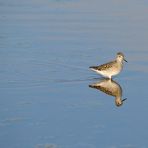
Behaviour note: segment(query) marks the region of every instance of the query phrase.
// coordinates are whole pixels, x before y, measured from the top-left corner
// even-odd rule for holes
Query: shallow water
[[[148,44],[147,40],[148,36],[148,2],[144,0],[118,1],[113,0],[109,1],[67,0],[29,0],[23,1],[13,0],[15,1],[6,0],[0,3],[0,132],[0,147],[7,148],[91,148],[148,148],[148,142],[147,140],[148,134],[147,130],[148,126],[147,112],[148,112],[147,86],[148,62]],[[124,64],[124,69],[121,74],[113,79],[122,89],[122,99],[127,98],[121,107],[116,107],[114,97],[106,94],[98,90],[90,88],[89,85],[100,81],[101,77],[87,68],[92,65],[101,64],[114,58],[117,51],[122,51],[125,55],[128,62]]]

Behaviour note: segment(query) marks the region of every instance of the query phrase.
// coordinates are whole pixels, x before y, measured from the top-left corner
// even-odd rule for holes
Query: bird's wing
[[[116,62],[114,61],[111,62],[97,66],[91,66],[90,68],[100,71],[108,69],[112,67],[112,65]]]

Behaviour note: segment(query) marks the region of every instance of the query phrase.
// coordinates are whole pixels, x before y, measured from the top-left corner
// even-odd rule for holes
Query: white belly
[[[97,71],[96,72],[106,77],[111,78],[111,77],[116,75],[120,73],[121,69],[117,69],[113,70],[114,69],[108,69],[110,70]]]

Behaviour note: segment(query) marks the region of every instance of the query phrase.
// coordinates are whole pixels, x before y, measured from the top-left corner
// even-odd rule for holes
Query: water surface
[[[148,122],[147,116],[148,108],[147,76],[148,72],[147,64],[148,66],[148,44],[147,40],[148,36],[148,2],[144,0],[119,1],[113,0],[109,1],[87,0],[28,0],[24,1],[12,0],[14,1],[6,0],[0,2],[0,132],[0,147],[7,148],[91,148],[148,148],[147,136]],[[122,51],[125,55],[128,62],[124,64],[124,69],[121,74],[113,79],[122,87],[122,97],[127,99],[121,107],[117,107],[113,96],[109,96],[102,92],[89,87],[90,84],[100,81],[101,77],[88,69],[89,66],[103,63],[113,59],[118,51]]]

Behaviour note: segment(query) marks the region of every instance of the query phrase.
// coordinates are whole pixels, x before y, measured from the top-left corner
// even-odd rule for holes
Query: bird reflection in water
[[[96,83],[90,84],[89,87],[97,89],[111,96],[114,96],[115,98],[115,102],[116,106],[119,106],[117,107],[121,106],[126,99],[122,99],[122,89],[120,85],[116,82],[110,79],[104,79]]]

